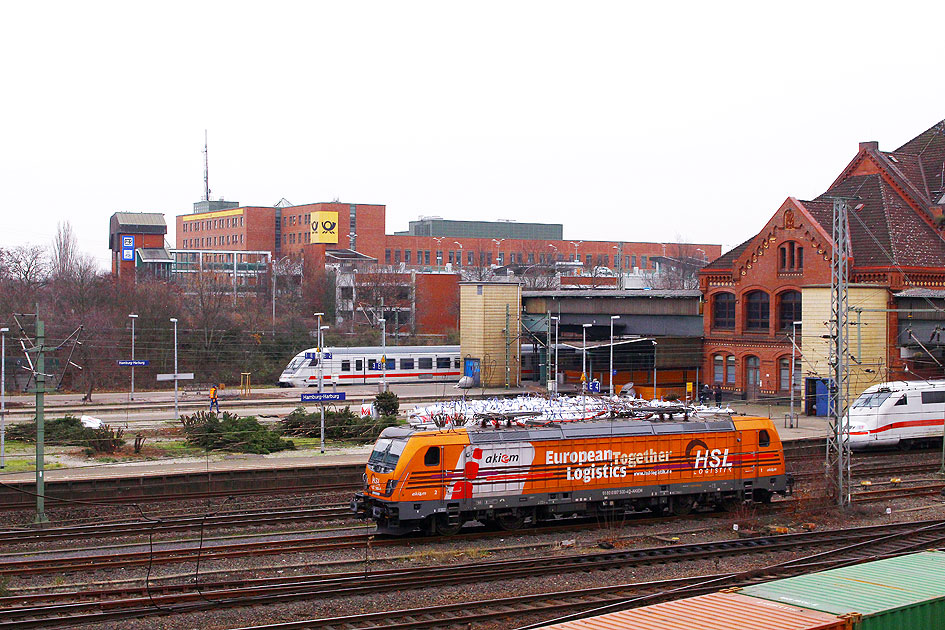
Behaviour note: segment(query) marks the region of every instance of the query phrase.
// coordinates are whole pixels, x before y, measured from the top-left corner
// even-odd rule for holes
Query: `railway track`
[[[43,557],[34,552],[20,560],[11,555],[0,561],[0,576],[103,570],[138,566],[169,564],[240,557],[326,551],[366,545],[369,536],[374,546],[397,546],[414,542],[412,538],[376,537],[372,529],[369,533],[321,536],[305,536],[253,542],[207,541],[202,547],[191,544],[168,547],[168,543],[157,543],[158,549],[117,553],[101,553],[95,549],[77,549],[72,552],[84,554],[71,557]],[[145,536],[192,530],[260,525],[281,525],[307,521],[332,520],[351,516],[347,505],[330,506],[276,511],[267,510],[202,516],[182,516],[166,520],[107,523],[40,530],[16,530],[0,531],[0,542],[12,545],[98,537]],[[945,488],[945,482],[898,486],[881,489],[859,490],[852,495],[855,503],[886,501],[898,498],[941,494]],[[601,527],[601,522],[590,517],[576,522],[550,523],[536,528],[542,533],[576,530]],[[669,522],[671,517],[630,516],[620,523],[643,524]],[[478,531],[473,530],[461,535],[462,539],[483,538],[508,535],[508,531]],[[790,500],[774,503],[774,509],[791,510]],[[426,542],[435,542],[443,538],[426,538]]]
[[[133,521],[102,523],[40,529],[17,529],[0,531],[0,542],[9,545],[49,542],[53,541],[109,537],[150,535],[206,529],[268,525],[281,525],[300,522],[314,522],[352,517],[350,508],[346,503],[327,506],[306,508],[302,507],[280,510],[252,510],[201,516],[190,516],[180,515]]]
[[[898,553],[945,543],[945,521],[932,521],[921,524],[903,524],[678,545],[549,558],[545,557],[403,569],[365,570],[349,572],[209,583],[155,587],[133,595],[128,589],[0,598],[0,628],[51,627],[126,619],[158,614],[179,614],[219,608],[320,598],[336,598],[377,593],[579,572],[599,571],[660,563],[675,562],[828,546],[843,550],[846,561],[868,555]],[[636,594],[665,593],[667,585],[685,586],[688,581],[675,581],[588,589],[562,594],[503,599],[410,611],[389,611],[378,615],[312,620],[291,626],[297,628],[415,628],[534,614],[588,608],[628,597],[628,589]],[[775,566],[798,571],[811,567],[811,562],[821,562],[829,551],[804,561]],[[712,582],[711,589],[720,588],[719,582]]]

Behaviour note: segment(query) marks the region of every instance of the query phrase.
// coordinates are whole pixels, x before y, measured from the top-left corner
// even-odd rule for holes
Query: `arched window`
[[[793,321],[801,321],[801,293],[798,291],[785,291],[779,295],[779,331],[791,330]]]
[[[782,244],[779,248],[779,271],[784,272],[798,272],[803,270],[803,247],[792,241],[789,241]]]
[[[719,354],[713,355],[713,381],[716,383],[725,383],[725,357]]]
[[[746,390],[750,391],[755,388],[760,387],[761,383],[760,370],[760,359],[756,356],[749,356],[745,358],[745,367],[746,371],[745,375],[746,381]]]
[[[724,329],[735,329],[735,297],[733,293],[725,292],[715,294],[713,298],[712,324],[713,328]]]
[[[756,290],[748,293],[745,300],[746,304],[746,329],[750,331],[767,331],[769,328],[769,296],[765,291]]]

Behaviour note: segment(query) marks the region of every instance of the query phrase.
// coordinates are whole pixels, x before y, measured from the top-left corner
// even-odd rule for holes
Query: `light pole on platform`
[[[0,469],[5,468],[5,336],[9,329],[7,326],[0,328]]]
[[[613,354],[614,341],[613,332],[614,320],[619,319],[620,315],[612,315],[610,319],[610,374],[609,378],[610,384],[610,395],[614,397],[614,377]]]
[[[178,404],[178,355],[177,328],[178,318],[170,318],[170,322],[174,324],[174,390],[175,412],[175,419],[180,419]]]
[[[131,377],[130,400],[134,400],[134,379],[135,369],[134,365],[135,355],[135,321],[139,316],[136,314],[129,314],[128,316],[131,320],[131,358],[132,362],[131,367]]]

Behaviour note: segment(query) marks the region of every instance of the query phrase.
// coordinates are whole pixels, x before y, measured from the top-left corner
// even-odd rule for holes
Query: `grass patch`
[[[30,458],[13,458],[7,457],[5,461],[5,468],[2,470],[9,473],[18,472],[31,472],[35,471],[34,459]],[[62,468],[62,464],[48,461],[44,465],[44,469],[47,470]]]

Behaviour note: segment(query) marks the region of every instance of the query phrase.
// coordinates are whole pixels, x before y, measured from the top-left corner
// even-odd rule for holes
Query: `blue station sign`
[[[135,245],[135,239],[134,235],[121,235],[121,261],[134,261]]]
[[[342,392],[340,393],[325,393],[301,394],[301,402],[323,402],[344,401],[346,398],[346,394]]]

